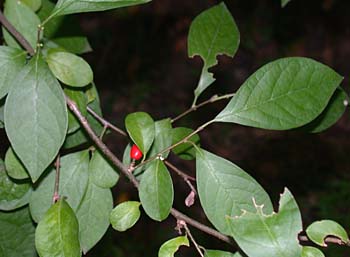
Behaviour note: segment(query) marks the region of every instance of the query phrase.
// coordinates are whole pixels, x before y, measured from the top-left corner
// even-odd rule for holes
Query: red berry
[[[130,158],[135,160],[139,160],[141,159],[143,155],[141,151],[137,146],[137,145],[134,144],[131,148],[130,153]]]

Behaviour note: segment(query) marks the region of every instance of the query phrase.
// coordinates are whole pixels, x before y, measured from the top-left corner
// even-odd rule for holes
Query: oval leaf
[[[237,257],[241,255],[236,254],[238,253],[234,254],[229,252],[217,250],[207,250],[206,248],[205,253],[205,257]]]
[[[178,250],[180,246],[185,246],[189,247],[189,242],[187,236],[180,236],[169,240],[162,244],[162,245],[159,250],[158,257],[174,257],[174,255]]]
[[[71,206],[75,212],[79,206],[86,191],[88,183],[88,173],[89,155],[88,151],[82,151],[67,155],[61,158],[59,193],[60,197],[65,197],[70,206]],[[53,168],[38,184],[34,190],[30,200],[30,210],[34,221],[39,222],[51,205],[54,191],[55,177],[55,171]]]
[[[139,148],[142,152],[145,158],[146,154],[150,148],[153,142],[155,134],[155,127],[154,122],[150,115],[144,112],[136,112],[128,115],[125,119],[125,126],[129,135],[132,140]]]
[[[35,233],[35,228],[29,213],[28,208],[22,208],[16,211],[8,212],[0,212],[0,256],[7,257],[31,257],[36,256],[35,245],[34,241]]]
[[[69,52],[76,54],[81,54],[89,52],[93,51],[92,50],[92,49],[88,40],[86,37],[81,37],[78,36],[74,37],[62,37],[53,39],[53,41],[61,47],[62,47]]]
[[[29,176],[25,168],[21,162],[18,158],[13,151],[11,147],[10,147],[6,153],[5,158],[5,163],[7,174],[11,177],[15,179],[25,179],[29,178]]]
[[[43,172],[54,159],[64,141],[67,129],[67,109],[62,89],[46,65],[40,57],[34,57],[23,69],[19,75],[14,80],[6,100],[5,107],[5,127],[7,135],[15,152],[29,172],[33,182],[37,180]]]
[[[67,85],[77,87],[83,87],[87,85],[92,82],[93,78],[93,73],[88,63],[82,58],[70,53],[66,52],[54,51],[50,51],[47,57],[47,62],[51,70],[56,77],[62,82]]]
[[[140,211],[139,207],[142,203],[135,201],[128,201],[120,204],[115,207],[112,211],[110,215],[110,222],[112,226],[115,230],[123,232],[134,226],[140,217]]]
[[[229,234],[230,230],[225,218],[227,216],[233,216],[240,215],[242,209],[249,211],[255,211],[255,207],[252,201],[254,197],[256,202],[264,205],[264,210],[269,213],[273,211],[271,200],[265,191],[250,175],[234,164],[220,157],[201,149],[197,154],[196,165],[196,172],[198,193],[203,208],[208,218],[218,230],[225,234]]]
[[[40,257],[64,256],[65,257],[77,257],[81,256],[79,240],[79,230],[78,221],[73,211],[63,198],[61,199],[48,210],[44,217],[39,223],[36,229],[35,236],[35,242],[36,248]]]
[[[327,245],[324,240],[328,236],[333,236],[337,237],[343,241],[344,243],[348,243],[349,242],[349,238],[344,228],[336,222],[331,220],[321,220],[323,221],[318,221],[311,224],[306,230],[307,235],[309,238],[311,240],[318,245],[326,247]]]
[[[113,207],[113,200],[111,190],[107,189],[100,188],[89,182],[87,190],[83,199],[76,213],[79,223],[79,235],[81,246],[81,248],[85,254],[99,241],[106,232],[109,226],[109,216],[111,211]]]
[[[302,253],[301,257],[325,257],[325,255],[318,249],[314,247],[306,246],[305,245],[302,249]]]
[[[200,79],[197,87],[195,90],[195,97],[194,104],[201,93],[215,81],[213,74],[208,72],[208,69],[216,65],[218,61],[216,59],[218,55],[226,54],[231,57],[233,57],[237,50],[239,45],[240,37],[238,29],[234,20],[224,2],[211,8],[203,12],[195,18],[191,25],[188,38],[188,54],[190,58],[198,54],[203,59],[204,65]]]
[[[187,160],[192,160],[194,159],[196,155],[196,151],[192,143],[193,143],[199,146],[200,138],[198,134],[196,134],[187,140],[193,142],[191,143],[183,143],[177,146],[172,149],[173,153],[175,154],[182,159]],[[193,130],[189,128],[183,127],[178,127],[173,129],[172,133],[172,137],[173,141],[172,144],[176,144],[177,143],[193,132]]]
[[[166,167],[161,160],[157,160],[145,171],[142,177],[139,188],[139,196],[143,207],[147,215],[153,219],[159,221],[161,221],[168,217],[170,210],[172,206],[174,194],[173,190],[173,186],[171,177]]]
[[[307,58],[295,57],[276,60],[262,67],[247,79],[223,111],[219,113],[214,120],[218,122],[224,122],[237,123],[243,125],[267,129],[278,130],[285,130],[302,126],[314,120],[325,108],[334,92],[343,79],[340,75],[330,68],[316,61]]]
[[[253,198],[255,212],[251,212],[244,209],[242,210],[243,214],[241,216],[229,217],[225,217],[230,228],[230,233],[243,251],[249,256],[260,257],[269,257],[273,256],[284,257],[300,257],[301,255],[302,248],[299,244],[298,235],[302,230],[302,224],[300,212],[298,206],[290,192],[286,189],[284,193],[281,195],[279,207],[279,212],[266,215],[264,213],[262,205],[257,205]]]

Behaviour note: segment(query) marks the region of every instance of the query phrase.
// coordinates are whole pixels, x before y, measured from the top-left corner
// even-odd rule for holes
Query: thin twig
[[[60,175],[60,155],[58,155],[56,159],[55,166],[56,170],[55,181],[54,190],[53,199],[53,203],[55,203],[60,199],[59,192]]]
[[[181,223],[190,239],[195,247],[197,251],[201,257],[204,257],[204,255],[201,249],[203,247],[200,247],[194,238],[190,231],[190,230],[187,225],[186,222],[182,221]]]
[[[215,102],[218,101],[231,98],[232,97],[236,94],[235,93],[231,93],[231,94],[222,95],[222,96],[215,95],[213,96],[209,99],[197,105],[195,105],[188,109],[171,120],[171,123],[173,123],[190,113],[195,111],[204,106]]]
[[[89,107],[87,107],[88,112],[97,120],[104,126],[106,126],[111,129],[124,136],[127,137],[127,133],[122,130],[119,128],[115,126],[100,116]]]
[[[28,41],[26,40],[22,34],[18,32],[16,28],[10,23],[1,10],[0,11],[0,21],[1,23],[6,29],[18,42],[32,57],[35,53],[35,51]]]
[[[190,180],[195,181],[197,180],[193,177],[187,174],[179,169],[171,163],[169,161],[165,160],[164,159],[164,163],[173,170],[180,176],[185,180]]]

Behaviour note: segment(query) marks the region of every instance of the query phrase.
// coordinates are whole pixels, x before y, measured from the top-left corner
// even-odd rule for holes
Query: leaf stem
[[[183,221],[182,224],[185,229],[186,233],[187,234],[194,245],[197,251],[201,257],[204,257],[204,255],[201,249],[202,248],[204,248],[198,245],[198,244],[191,233],[190,230],[187,225],[186,222]]]
[[[60,175],[60,155],[58,155],[56,159],[55,166],[56,170],[55,181],[54,191],[53,198],[53,203],[55,203],[60,199],[59,192]]]

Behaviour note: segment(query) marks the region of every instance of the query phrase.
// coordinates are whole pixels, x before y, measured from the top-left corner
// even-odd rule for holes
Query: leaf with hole
[[[139,206],[140,208],[141,203],[136,201],[127,201],[117,205],[112,211],[110,215],[110,222],[113,228],[118,231],[122,232],[125,231],[134,226],[140,217],[140,211]]]
[[[349,242],[349,238],[347,233],[345,229],[340,225],[336,222],[331,220],[324,220],[320,221],[316,221],[307,227],[306,231],[308,238],[318,245],[325,247],[327,247],[327,245],[325,242],[325,238],[328,236],[333,236],[338,238],[342,240],[342,242],[347,243]]]
[[[5,157],[5,161],[6,171],[8,175],[12,178],[17,179],[25,179],[29,178],[28,172],[27,171],[19,159],[13,151],[13,150],[10,146],[6,153]]]
[[[187,236],[180,236],[169,240],[162,244],[162,245],[159,250],[158,255],[158,257],[174,257],[174,255],[178,250],[180,247],[181,246],[185,246],[189,247],[189,242]]]
[[[7,97],[5,107],[5,127],[7,135],[15,152],[26,168],[30,175],[33,182],[35,182],[54,159],[64,141],[67,129],[67,109],[63,92],[59,84],[50,71],[47,66],[40,57],[35,56],[22,70],[18,76],[13,79],[11,89]]]
[[[226,216],[226,220],[230,230],[230,234],[238,244],[241,249],[249,256],[260,257],[269,257],[273,256],[286,257],[300,257],[301,255],[302,248],[299,244],[298,235],[302,230],[302,224],[300,212],[297,204],[294,198],[286,188],[284,192],[281,196],[278,213],[264,214],[263,205],[258,205],[254,198],[252,201],[254,204],[255,210],[254,212],[243,208],[240,216]]]
[[[161,221],[167,218],[170,212],[173,202],[174,195],[173,188],[172,180],[170,175],[166,167],[162,161],[157,160],[148,168],[147,168],[142,177],[139,188],[139,195],[141,202],[143,208],[148,216],[157,221]]]
[[[248,78],[228,104],[215,118],[214,121],[219,122],[226,122],[267,129],[278,130],[286,130],[302,126],[314,120],[326,107],[331,97],[343,79],[339,74],[327,66],[311,59],[299,57],[292,57],[277,60],[265,65]]]
[[[37,251],[40,257],[64,256],[65,257],[77,257],[81,256],[79,237],[79,228],[78,221],[74,213],[74,212],[64,199],[62,199],[52,205],[38,225],[35,234],[35,243]]]
[[[217,56],[224,54],[228,56],[233,57],[237,50],[239,45],[240,39],[239,31],[233,18],[226,6],[223,2],[203,12],[194,19],[191,25],[188,37],[188,54],[190,58],[198,54],[203,59],[204,64],[197,88],[195,90],[195,95],[194,104],[195,104],[199,95],[215,81],[213,74],[208,71],[208,69],[214,66],[218,63]]]
[[[175,154],[182,159],[187,160],[192,160],[194,159],[196,155],[196,151],[193,145],[194,144],[198,145],[199,147],[200,139],[200,138],[198,134],[196,134],[192,136],[186,141],[191,141],[186,143],[182,143],[172,149],[173,153]],[[172,134],[172,140],[173,140],[172,144],[176,144],[189,135],[193,132],[193,130],[189,128],[183,127],[178,127],[173,129]]]
[[[302,251],[302,253],[301,257],[325,257],[325,255],[318,249],[314,247],[307,246],[303,246]]]
[[[273,211],[272,203],[268,195],[256,180],[232,162],[231,162],[202,149],[197,152],[196,165],[197,188],[201,204],[208,218],[219,231],[226,234],[230,234],[230,229],[228,224],[225,220],[225,216],[233,216],[240,215],[242,210],[255,211],[255,207],[252,201],[253,197],[258,204],[264,205],[264,210],[269,213]]]

